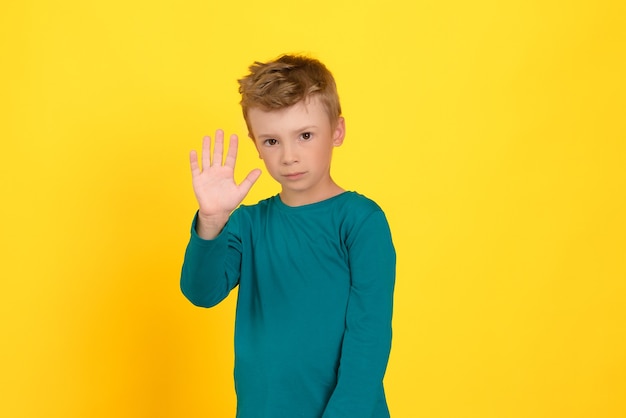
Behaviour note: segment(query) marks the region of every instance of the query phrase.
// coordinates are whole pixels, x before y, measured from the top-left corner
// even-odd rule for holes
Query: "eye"
[[[306,141],[311,139],[312,135],[312,133],[310,132],[305,132],[300,135],[300,137],[301,139]]]
[[[276,145],[278,142],[277,140],[273,138],[268,138],[270,139],[266,139],[264,142],[265,145],[272,146]]]

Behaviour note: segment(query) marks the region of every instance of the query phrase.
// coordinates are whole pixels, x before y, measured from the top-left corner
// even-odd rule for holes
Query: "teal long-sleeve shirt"
[[[232,214],[222,232],[213,240],[203,240],[196,233],[194,220],[181,274],[181,291],[196,306],[211,307],[223,300],[235,286],[239,286],[235,326],[235,383],[238,418],[388,418],[389,414],[384,392],[383,381],[391,346],[391,327],[396,258],[390,231],[384,213],[375,202],[355,192],[345,192],[327,200],[299,207],[288,207],[276,196],[250,206],[241,206]]]

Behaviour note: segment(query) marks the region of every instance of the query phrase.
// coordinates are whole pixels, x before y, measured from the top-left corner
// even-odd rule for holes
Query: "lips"
[[[284,175],[284,177],[291,180],[295,180],[300,178],[306,173],[304,172],[296,172],[294,173],[289,173]]]

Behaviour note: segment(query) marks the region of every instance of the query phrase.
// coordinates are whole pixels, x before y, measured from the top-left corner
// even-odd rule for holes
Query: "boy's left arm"
[[[323,418],[333,418],[376,417],[387,413],[377,409],[385,405],[382,385],[391,347],[391,326],[396,263],[396,258],[388,223],[382,210],[371,214],[351,233],[347,242],[351,274],[351,289],[346,318],[346,326],[339,365],[337,385],[325,410]]]

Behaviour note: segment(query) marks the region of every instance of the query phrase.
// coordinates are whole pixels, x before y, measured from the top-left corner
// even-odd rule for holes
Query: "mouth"
[[[304,176],[305,172],[294,172],[296,173],[292,173],[284,174],[283,176],[288,179],[291,180],[296,180]]]

